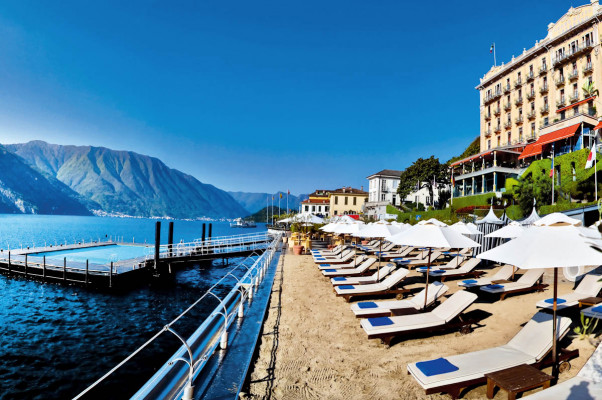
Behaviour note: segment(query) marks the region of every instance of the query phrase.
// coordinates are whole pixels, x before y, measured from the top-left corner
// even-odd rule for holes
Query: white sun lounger
[[[535,290],[542,291],[547,285],[537,283],[544,273],[544,269],[529,269],[526,273],[521,276],[517,281],[494,286],[490,285],[480,287],[480,290],[494,294],[500,294],[502,301],[509,294],[522,292]]]
[[[414,363],[408,364],[407,368],[409,373],[414,377],[419,385],[424,389],[426,394],[445,392],[451,395],[455,400],[463,388],[473,385],[486,382],[485,374],[502,370],[524,364],[530,365],[540,363],[552,348],[552,330],[553,316],[547,313],[538,312],[532,318],[506,345],[468,353],[445,357],[445,359],[455,367],[455,371],[439,373],[428,376]],[[571,322],[570,318],[564,317],[558,317],[558,324],[559,337],[563,337],[569,330]],[[464,290],[457,293],[469,293]]]
[[[580,300],[590,297],[597,297],[598,293],[602,290],[602,275],[586,274],[573,292],[561,295],[558,295],[557,309],[562,309],[572,307],[578,305]],[[538,301],[535,305],[539,308],[544,308],[551,309],[553,306],[552,299]]]
[[[332,264],[334,265],[326,264],[319,264],[318,267],[320,270],[336,268],[336,269],[349,268],[355,268],[368,258],[368,256],[361,254],[347,263],[343,264]]]
[[[350,259],[354,257],[355,254],[353,250],[345,250],[340,256],[328,257],[314,256],[314,262],[317,264],[334,264],[347,263]]]
[[[441,265],[437,265],[436,268],[431,268],[432,271],[432,269],[443,270],[451,270],[456,269],[462,266],[463,262],[467,260],[465,256],[456,256],[450,260],[447,264]],[[415,270],[418,272],[424,273],[427,271],[427,267],[420,267]]]
[[[396,260],[395,262],[399,263],[405,267],[411,268],[419,266],[427,265],[429,262],[428,251],[427,256],[421,259],[410,259]],[[432,266],[436,261],[444,255],[441,252],[437,251],[433,251],[430,256],[430,262]]]
[[[398,258],[402,258],[407,256],[416,249],[413,247],[407,247],[393,252],[383,252],[380,254],[381,258],[385,259]]]
[[[355,268],[343,268],[339,269],[335,268],[325,269],[321,270],[324,276],[330,277],[341,276],[356,276],[361,275],[366,273],[371,266],[378,261],[374,258],[369,258],[360,264]]]
[[[360,302],[351,305],[351,309],[357,318],[362,318],[384,316],[389,316],[393,314],[399,315],[415,313],[424,309],[424,305],[425,289],[409,299],[372,302]],[[434,303],[434,302],[449,290],[449,287],[439,282],[432,282],[428,287],[427,307]]]
[[[602,345],[598,345],[596,350],[576,376],[552,387],[541,391],[526,397],[530,400],[550,400],[548,399],[561,400],[588,399],[591,400],[602,399]]]
[[[474,277],[478,277],[484,273],[483,271],[474,271],[475,268],[480,264],[481,260],[477,258],[470,258],[463,264],[458,268],[445,270],[431,269],[428,275],[436,279],[441,279],[441,283],[442,282],[449,278],[456,278],[469,275],[473,275]]]
[[[340,254],[347,246],[342,245],[338,245],[331,250],[322,250],[312,249],[311,251],[312,255],[316,255],[316,256],[320,255],[329,256],[334,256]]]
[[[408,289],[403,289],[399,287],[405,277],[409,274],[409,270],[403,268],[399,268],[382,281],[374,284],[356,285],[343,285],[334,287],[336,295],[344,298],[348,302],[352,297],[361,296],[380,295],[389,294],[394,294],[405,293],[409,291]]]
[[[458,291],[432,311],[430,312],[408,315],[385,317],[370,318],[361,320],[360,324],[367,334],[369,339],[380,338],[385,344],[389,344],[392,338],[399,335],[423,331],[428,331],[449,328],[456,325],[453,321],[476,300],[478,296],[476,294],[464,291]],[[461,322],[461,325],[470,325],[470,323]]]
[[[346,285],[354,285],[369,284],[376,283],[382,280],[387,276],[396,269],[396,265],[392,263],[388,263],[376,271],[372,275],[368,276],[356,276],[346,277],[342,276],[331,278],[331,282],[333,286]]]
[[[465,280],[458,283],[458,286],[468,288],[477,287],[491,284],[496,281],[508,280],[517,269],[516,267],[509,265],[503,265],[494,275],[486,277],[475,279]]]

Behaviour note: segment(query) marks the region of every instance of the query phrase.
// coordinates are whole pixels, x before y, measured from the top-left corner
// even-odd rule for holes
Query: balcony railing
[[[564,96],[563,96],[558,100],[557,99],[556,104],[557,108],[561,108],[565,106],[566,104],[566,100]]]
[[[497,133],[501,132],[501,125],[497,125],[494,129],[494,132]]]
[[[585,65],[583,69],[583,73],[584,75],[592,72],[593,68],[592,63],[590,62]]]
[[[515,123],[517,124],[521,124],[523,123],[523,119],[522,115],[520,115],[515,118]]]
[[[590,42],[586,42],[579,45],[577,45],[573,47],[569,47],[569,49],[567,57],[568,58],[578,55],[586,51],[591,48],[592,48],[592,43]]]
[[[539,90],[540,94],[543,94],[548,93],[549,89],[547,82],[546,84],[542,85]]]
[[[490,120],[491,118],[491,112],[489,111],[485,111],[484,116],[485,120]]]
[[[542,64],[539,69],[539,74],[542,75],[546,74],[548,70],[546,64]]]
[[[544,115],[549,113],[549,106],[546,104],[540,108],[540,112],[543,116]]]
[[[490,129],[486,129],[484,132],[484,135],[487,137],[491,136],[491,132],[492,133]]]
[[[540,130],[545,128],[549,126],[549,120],[547,123],[546,121],[542,121],[541,123],[540,121],[539,128]]]
[[[578,70],[574,69],[569,75],[569,80],[572,81],[578,79],[579,75],[579,74]]]
[[[535,132],[531,132],[526,135],[526,138],[527,142],[536,140],[537,138],[536,139],[536,134]]]
[[[534,79],[535,77],[534,73],[532,72],[534,71],[529,71],[526,75],[526,81],[528,82]]]
[[[566,80],[565,79],[564,75],[561,75],[555,80],[556,86],[560,86],[564,85]]]
[[[498,106],[496,109],[495,107],[493,113],[495,116],[499,116],[501,114],[501,110]]]
[[[552,62],[553,66],[555,66],[565,61],[568,57],[566,54],[567,53],[562,53],[553,58]]]
[[[509,83],[503,87],[503,91],[505,95],[506,94],[510,92],[511,91],[511,87]]]
[[[534,110],[532,110],[527,113],[527,118],[530,120],[532,120],[536,118],[536,111]]]
[[[569,101],[571,104],[576,102],[579,101],[579,94],[577,93],[575,93],[569,97]]]
[[[517,88],[521,86],[522,86],[522,81],[520,78],[518,79],[514,82],[514,87]]]
[[[529,91],[526,95],[527,100],[531,100],[535,98],[535,91],[531,91],[530,93]]]
[[[523,104],[523,100],[522,97],[518,97],[515,101],[516,102],[514,102],[516,106],[521,106],[519,105]]]
[[[510,102],[506,102],[503,107],[504,109],[504,111],[509,111],[511,110],[511,106]]]
[[[506,121],[508,122],[504,123],[504,129],[506,129],[507,130],[512,128],[512,124],[511,121]]]

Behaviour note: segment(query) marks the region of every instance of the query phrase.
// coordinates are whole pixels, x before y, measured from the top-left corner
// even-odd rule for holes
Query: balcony
[[[503,107],[504,111],[506,111],[506,112],[511,110],[511,106],[510,102],[506,102]]]
[[[542,94],[542,95],[546,93],[548,93],[549,89],[548,84],[547,86],[547,82],[546,84],[542,85],[539,90],[540,94]]]
[[[494,129],[495,134],[496,133],[500,133],[501,131],[501,125],[497,125]]]
[[[523,104],[523,100],[522,97],[518,97],[515,101],[514,104],[517,106],[519,106]]]
[[[512,124],[511,121],[507,121],[504,125],[504,129],[506,129],[507,130],[512,128]]]
[[[553,58],[552,62],[553,66],[556,66],[562,63],[568,59],[568,56],[565,54],[567,53],[562,53]]]
[[[578,70],[574,70],[574,71],[570,73],[568,77],[570,81],[572,81],[578,79],[579,75]]]
[[[535,98],[535,91],[530,91],[532,92],[528,92],[526,96],[527,100],[531,100]]]
[[[497,91],[493,94],[485,95],[483,102],[486,103],[488,103],[498,98],[502,95],[501,91]]]
[[[490,120],[491,118],[491,112],[489,111],[485,111],[484,116],[485,120]]]
[[[509,83],[503,87],[503,91],[505,95],[506,94],[510,93],[511,89],[511,87]]]
[[[487,137],[491,136],[491,132],[492,133],[490,129],[487,129],[483,132],[486,137]]]
[[[565,58],[571,58],[585,52],[593,47],[593,43],[591,42],[585,42],[580,45],[569,47],[569,51],[567,57]]]
[[[516,117],[515,122],[518,126],[519,125],[523,123],[523,117],[524,116],[520,115]]]
[[[549,113],[549,106],[546,104],[540,108],[540,113],[543,115],[545,115]]]
[[[532,72],[534,71],[529,71],[526,75],[526,81],[528,82],[532,81],[535,77],[534,73]]]
[[[557,108],[561,108],[565,106],[566,104],[566,100],[564,96],[563,96],[558,100],[556,102],[556,106]]]
[[[562,86],[565,84],[565,79],[564,75],[560,75],[555,81],[557,87]]]
[[[520,78],[518,79],[514,82],[514,88],[518,88],[522,86],[522,81]]]
[[[539,69],[539,75],[542,75],[547,74],[548,71],[547,66],[546,64],[542,64]]]
[[[495,116],[499,116],[501,114],[501,110],[498,106],[496,109],[495,107],[493,113]]]
[[[584,75],[591,73],[593,71],[593,67],[591,62],[589,63],[588,63],[584,66],[583,71],[582,69]]]
[[[571,104],[575,103],[579,101],[579,94],[577,93],[575,93],[569,97],[569,101]]]
[[[540,121],[539,128],[540,130],[545,128],[550,125],[548,121],[542,121],[541,123]]]
[[[534,110],[532,110],[528,112],[527,115],[528,120],[532,120],[536,118],[536,111]]]

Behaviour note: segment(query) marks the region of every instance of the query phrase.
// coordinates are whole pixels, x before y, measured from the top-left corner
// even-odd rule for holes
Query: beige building
[[[356,189],[349,187],[345,187],[329,192],[330,207],[330,216],[354,214],[360,214],[362,211],[364,203],[368,200],[369,193],[362,190]]]
[[[546,36],[507,63],[492,67],[481,80],[477,88],[480,93],[480,154],[452,164],[452,174],[455,178],[454,197],[497,191],[503,191],[505,178],[517,176],[521,167],[527,166],[532,160],[566,153],[590,146],[602,107],[602,102],[597,92],[602,82],[602,57],[600,49],[602,10],[598,0],[593,0],[588,4],[570,9],[557,22],[548,24]]]

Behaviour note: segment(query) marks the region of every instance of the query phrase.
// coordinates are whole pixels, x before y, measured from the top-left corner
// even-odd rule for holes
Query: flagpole
[[[269,223],[269,197],[270,196],[266,197],[266,225],[270,224]]]
[[[280,192],[279,194],[279,200],[278,204],[279,208],[279,216],[281,211],[280,205],[281,203],[280,204],[282,196]]]
[[[552,178],[552,205],[554,205],[554,186],[555,188],[554,181],[555,176],[554,169],[554,149],[555,151],[554,143],[552,143],[552,172],[551,170]]]
[[[289,212],[289,202],[288,204],[290,189],[287,189],[287,215]]]
[[[496,54],[495,41],[493,44],[494,63],[494,66],[498,65],[496,63]]]
[[[596,137],[594,140],[594,167],[595,187],[595,198],[596,202],[598,201],[597,186],[597,150],[595,146],[596,146]]]

